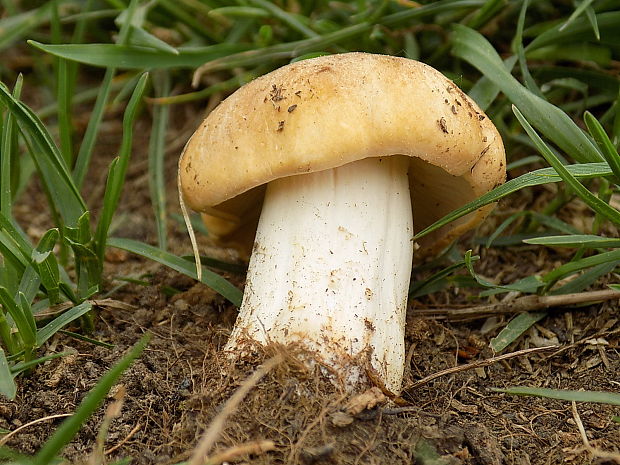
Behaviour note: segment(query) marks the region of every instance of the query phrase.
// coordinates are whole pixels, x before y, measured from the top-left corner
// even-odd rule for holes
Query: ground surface
[[[611,421],[618,407],[580,403],[576,416],[568,402],[511,396],[491,391],[492,387],[522,386],[619,391],[620,387],[620,330],[617,301],[574,310],[556,309],[507,351],[554,343],[560,348],[442,377],[414,389],[405,389],[400,406],[388,402],[341,420],[351,396],[344,395],[323,378],[320,371],[305,369],[294,350],[285,352],[284,360],[255,385],[226,423],[215,450],[232,452],[231,462],[259,464],[414,464],[546,464],[617,463],[585,452],[578,426],[579,417],[592,447],[620,454],[620,424]],[[47,416],[71,413],[94,383],[147,331],[154,335],[145,353],[125,374],[120,382],[126,391],[120,416],[112,421],[106,443],[106,460],[131,456],[134,464],[173,464],[187,459],[203,433],[226,401],[261,362],[279,351],[273,348],[235,365],[220,353],[237,313],[227,301],[193,280],[125,253],[110,250],[103,297],[123,303],[97,309],[95,338],[115,345],[113,349],[98,347],[59,334],[46,351],[71,351],[75,354],[46,364],[20,379],[17,401],[0,400],[0,429],[12,430]],[[471,305],[466,294],[451,289],[409,304],[407,337],[408,364],[406,384],[453,366],[493,356],[487,344],[507,322],[504,316],[458,323],[415,316],[418,308]],[[144,142],[139,139],[115,234],[153,242],[154,236],[144,169]],[[478,271],[489,278],[502,274],[507,283],[532,272],[532,267],[548,268],[563,258],[537,249],[524,248],[479,250],[483,258],[477,265]],[[10,438],[8,445],[24,452],[34,453],[63,419],[58,418],[29,425]],[[84,463],[91,454],[104,412],[101,408],[64,452],[74,463]],[[35,183],[17,210],[23,219],[32,214],[28,233],[36,236],[48,226]],[[99,164],[104,166],[115,151],[119,128],[111,122],[100,144]],[[235,456],[232,448],[257,440],[273,440],[268,452]],[[189,253],[189,243],[178,223],[171,224],[171,249],[177,253]],[[94,168],[90,201],[96,205],[105,170]],[[540,197],[524,195],[503,203],[500,212],[522,207]],[[207,253],[231,260],[230,252],[212,247],[203,239]],[[173,173],[179,145],[170,149],[169,173]],[[171,208],[176,212],[173,183],[169,192]],[[244,276],[229,276],[240,287]],[[130,277],[143,283],[128,283],[121,279]],[[185,128],[178,128],[180,139]]]

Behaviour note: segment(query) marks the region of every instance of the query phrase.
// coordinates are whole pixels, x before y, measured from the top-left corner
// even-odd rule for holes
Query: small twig
[[[275,442],[268,440],[258,440],[249,442],[232,447],[213,456],[206,461],[205,465],[219,465],[225,462],[232,461],[241,456],[252,454],[261,454],[270,451],[275,450]]]
[[[205,458],[222,432],[227,418],[235,412],[239,405],[251,389],[271,370],[282,361],[282,356],[278,355],[268,360],[243,382],[242,384],[226,402],[221,410],[212,421],[200,441],[187,464],[188,465],[202,465],[209,460]]]
[[[136,306],[117,300],[108,298],[106,299],[92,299],[88,301],[95,306],[105,308],[111,308],[123,310],[131,310],[136,309]],[[37,319],[38,318],[53,316],[63,312],[75,306],[75,303],[71,302],[65,302],[60,304],[50,307],[36,314]]]
[[[404,387],[403,391],[417,388],[434,380],[440,377],[476,368],[488,366],[504,360],[525,355],[529,355],[535,353],[557,349],[559,346],[548,346],[544,347],[539,347],[521,350],[506,354],[501,355],[487,359],[477,361],[463,365],[453,367],[437,372],[412,383]]]
[[[573,418],[577,426],[581,436],[584,445],[588,450],[592,449],[583,424],[581,420],[580,416],[577,410],[576,402],[572,401],[571,403]]]
[[[444,318],[452,320],[485,318],[491,315],[520,313],[530,311],[534,311],[548,309],[554,307],[600,302],[616,299],[620,299],[620,291],[610,289],[604,290],[558,295],[550,295],[546,296],[530,295],[507,301],[500,302],[495,304],[484,305],[464,308],[448,308],[418,309],[414,310],[416,316],[430,316]]]
[[[138,422],[136,425],[119,443],[108,449],[103,454],[108,455],[112,453],[121,447],[132,438],[134,434],[140,429],[142,425]]]
[[[27,423],[17,428],[9,433],[5,436],[0,439],[0,446],[5,445],[9,440],[9,439],[20,431],[28,427],[41,422],[54,419],[68,417],[73,414],[56,414],[58,415],[53,415],[45,417],[40,418]]]

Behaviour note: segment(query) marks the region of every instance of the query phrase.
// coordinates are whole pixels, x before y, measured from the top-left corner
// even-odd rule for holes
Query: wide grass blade
[[[204,47],[182,47],[178,49],[178,53],[167,52],[150,48],[127,45],[120,45],[100,43],[96,44],[81,44],[47,45],[31,40],[27,42],[34,47],[56,56],[93,66],[118,68],[123,69],[152,70],[156,69],[185,68],[191,69],[196,68],[207,62],[236,53],[242,52],[252,48],[248,45],[225,43]]]
[[[620,212],[589,191],[585,186],[578,181],[545,143],[531,126],[517,107],[513,105],[513,111],[517,118],[532,140],[541,154],[556,171],[566,184],[571,187],[582,200],[596,212],[604,216],[615,224],[620,224]]]
[[[0,132],[1,137],[0,144],[0,212],[10,217],[13,196],[14,176],[18,175],[19,161],[17,154],[17,141],[18,129],[16,126],[15,117],[11,112],[7,112],[6,118]],[[15,100],[19,100],[23,84],[23,76],[20,74],[17,79],[12,94]]]
[[[71,441],[82,425],[101,404],[114,384],[125,370],[132,364],[135,359],[139,357],[145,348],[150,338],[148,332],[130,351],[125,357],[124,357],[103,376],[83,400],[75,413],[63,422],[53,435],[43,446],[35,456],[33,462],[39,465],[47,465],[52,463],[65,445]]]
[[[500,332],[497,336],[490,341],[490,346],[494,352],[498,353],[502,351],[515,341],[534,324],[539,321],[547,315],[545,312],[530,313],[526,312],[518,315],[509,322]]]
[[[66,163],[48,131],[39,118],[24,104],[13,97],[4,86],[0,85],[0,101],[14,115],[22,134],[29,146],[31,155],[36,164],[46,189],[50,203],[60,214],[66,225],[74,225],[87,208],[76,186],[73,181]]]
[[[68,324],[89,312],[92,308],[92,303],[86,301],[64,312],[38,331],[36,335],[36,343],[38,347],[42,346],[47,340]]]
[[[526,116],[528,120],[546,136],[576,160],[583,163],[592,162],[599,162],[603,159],[598,150],[575,123],[560,109],[539,97],[520,84],[506,69],[502,60],[489,42],[480,33],[461,25],[455,25],[452,39],[454,55],[468,62],[481,71],[487,78],[498,86],[501,90]]]
[[[583,402],[600,403],[620,406],[620,394],[614,392],[594,391],[555,390],[557,389],[529,387],[511,387],[506,389],[492,388],[493,391],[514,395],[525,396],[532,396],[549,398],[568,401]]]
[[[162,264],[197,280],[196,264],[150,245],[129,239],[121,238],[108,238],[108,246],[122,249],[139,255]],[[202,267],[202,278],[201,282],[214,290],[224,297],[236,306],[241,306],[242,292],[227,280],[205,267]]]
[[[13,379],[13,376],[9,367],[8,362],[6,358],[4,350],[0,346],[0,394],[3,395],[10,400],[14,400],[17,390],[17,388]]]
[[[25,309],[20,305],[21,303],[19,297],[15,299],[11,296],[5,287],[0,287],[0,303],[4,309],[12,318],[18,330],[19,336],[23,344],[23,348],[28,352],[32,351],[36,344],[36,327],[33,316],[29,311],[29,308]]]

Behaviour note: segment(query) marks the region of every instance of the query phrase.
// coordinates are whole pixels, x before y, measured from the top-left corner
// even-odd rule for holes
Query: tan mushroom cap
[[[179,182],[184,201],[193,209],[201,212],[211,234],[224,240],[235,240],[250,249],[260,212],[266,184],[275,179],[338,167],[364,158],[403,155],[411,157],[409,174],[415,231],[419,231],[450,212],[505,181],[505,158],[502,140],[492,122],[455,84],[433,68],[411,59],[362,53],[347,53],[305,60],[284,66],[245,85],[224,101],[209,114],[187,144],[179,164]],[[424,237],[420,242],[422,251],[433,252],[446,246],[459,235],[477,225],[493,207],[487,206]]]

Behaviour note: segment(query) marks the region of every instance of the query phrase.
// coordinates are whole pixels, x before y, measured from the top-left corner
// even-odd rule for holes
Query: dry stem
[[[267,361],[245,380],[242,384],[226,402],[221,410],[212,421],[193,453],[187,465],[201,465],[209,461],[205,459],[207,455],[224,429],[224,425],[228,417],[234,413],[242,401],[252,388],[271,370],[282,361],[282,356],[278,355]]]
[[[458,372],[465,371],[475,368],[484,367],[501,361],[520,356],[557,349],[557,346],[546,346],[521,350],[483,360],[481,360],[467,364],[453,367],[437,372],[407,385],[403,389],[403,391],[414,389],[428,383],[433,380],[443,376],[453,374]]]
[[[509,314],[548,309],[555,307],[600,302],[616,299],[620,299],[620,291],[610,289],[606,290],[592,291],[587,292],[545,296],[529,295],[512,300],[493,304],[477,306],[465,308],[450,308],[418,309],[414,310],[416,316],[428,316],[453,320],[457,320],[483,318],[493,315],[502,314]]]

